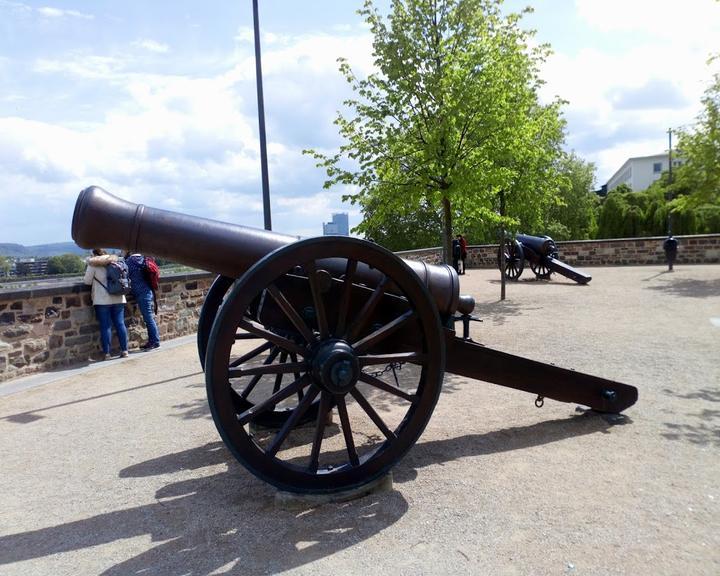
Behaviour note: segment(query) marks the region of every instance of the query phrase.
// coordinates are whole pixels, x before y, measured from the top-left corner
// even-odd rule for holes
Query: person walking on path
[[[107,289],[107,264],[119,260],[119,256],[107,254],[103,249],[93,249],[93,255],[87,261],[87,266],[84,278],[84,283],[91,286],[91,297],[100,326],[101,346],[104,360],[112,358],[110,353],[112,333],[112,326],[114,326],[121,350],[120,357],[128,357],[128,336],[124,318],[124,311],[126,300],[124,294],[110,294]]]
[[[465,274],[466,270],[467,246],[467,242],[463,235],[459,234],[457,237],[460,245],[460,258],[462,262],[462,272],[459,272],[459,274]]]
[[[460,242],[459,242],[458,238],[454,238],[451,243],[452,263],[453,268],[455,269],[458,274],[460,274],[459,263],[460,258],[461,254]]]
[[[128,266],[132,292],[142,315],[148,334],[148,341],[139,348],[145,351],[155,349],[160,346],[160,340],[158,328],[153,314],[155,295],[145,276],[145,257],[138,253],[130,255],[126,255],[126,262]]]

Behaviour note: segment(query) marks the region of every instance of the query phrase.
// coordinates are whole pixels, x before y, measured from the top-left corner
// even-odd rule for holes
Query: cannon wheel
[[[204,371],[207,347],[214,321],[227,293],[236,279],[220,275],[219,274],[213,282],[206,296],[201,312],[198,324],[197,343],[199,357],[201,365]],[[258,416],[257,425],[279,429],[289,416],[289,410],[270,410]],[[300,424],[306,423],[316,417],[319,403],[315,402],[300,422]],[[250,408],[253,403],[236,396],[233,400],[238,408]],[[247,339],[260,339],[252,334],[242,334]],[[259,356],[265,350],[261,349],[255,356]]]
[[[542,280],[550,279],[552,271],[543,261],[539,261],[538,263],[530,262],[531,269],[535,274],[537,279],[544,279]]]
[[[322,237],[295,242],[264,257],[236,282],[219,312],[210,337],[206,365],[206,382],[210,409],[218,431],[234,456],[255,475],[283,490],[310,493],[330,493],[359,487],[384,475],[410,449],[425,428],[440,394],[444,363],[444,341],[436,307],[423,283],[402,260],[379,246],[352,238]],[[282,351],[290,362],[265,361],[261,366],[247,367],[231,358],[238,328],[259,336]],[[260,374],[273,378],[289,373],[288,383],[272,389],[264,400],[257,400],[250,409],[238,410],[232,397],[247,392],[236,385],[236,379]],[[260,295],[285,315],[285,325],[295,326],[296,335],[268,326],[260,313],[256,322],[244,315],[251,302]],[[264,412],[289,401],[292,413],[280,430],[270,432],[253,430],[252,425]],[[279,288],[290,275],[305,275],[305,300],[315,304],[312,323],[304,310],[296,309],[297,294]],[[328,258],[344,261],[345,274],[331,280],[329,289],[321,261]],[[295,427],[309,406],[318,398],[320,407],[312,429]],[[411,382],[393,383],[388,368],[398,364],[409,368]],[[327,425],[328,415],[336,410],[340,425]],[[369,266],[373,273],[358,280],[358,268],[367,271]],[[399,337],[410,333],[412,346]]]
[[[198,354],[201,365],[204,371],[207,346],[214,321],[226,294],[236,279],[220,275],[214,280],[205,298],[201,311],[198,323],[197,340]]]
[[[522,246],[517,240],[506,238],[504,241],[503,245],[505,252],[505,277],[513,281],[517,281],[522,273],[524,268],[524,254]],[[500,268],[501,260],[501,254],[499,249],[498,254],[498,268]]]

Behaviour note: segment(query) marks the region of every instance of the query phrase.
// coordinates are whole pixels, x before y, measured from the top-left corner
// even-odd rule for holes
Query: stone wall
[[[53,287],[0,293],[0,381],[36,372],[95,361],[101,356],[99,327],[90,298],[90,287],[82,284],[64,285]],[[195,332],[203,300],[214,276],[204,272],[163,277],[159,285],[157,324],[163,341]],[[129,298],[125,313],[130,349],[136,349],[147,340],[147,332],[137,305]],[[113,332],[113,353],[120,351]]]
[[[662,246],[665,237],[648,237],[650,238],[597,240],[557,242],[560,259],[571,266],[638,265],[665,264],[665,257]],[[720,263],[720,233],[711,235],[677,236],[679,243],[676,265]],[[498,244],[491,245],[472,245],[468,247],[468,257],[466,261],[468,268],[493,268],[497,266],[497,258]],[[398,253],[401,257],[413,260],[420,260],[430,263],[438,263],[442,260],[440,247]]]

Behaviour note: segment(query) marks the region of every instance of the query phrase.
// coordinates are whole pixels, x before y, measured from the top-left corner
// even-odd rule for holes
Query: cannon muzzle
[[[91,186],[80,193],[74,211],[72,226],[72,239],[81,247],[89,249],[96,247],[111,247],[166,258],[182,264],[237,279],[256,262],[274,250],[296,241],[295,237],[249,227],[192,216],[133,203],[119,198],[96,186]],[[446,265],[431,265],[416,261],[404,260],[426,285],[436,304],[440,315],[451,315],[458,311],[468,315],[475,306],[471,297],[459,297],[459,279],[454,269]],[[330,271],[340,274],[345,270],[334,270],[332,260],[325,263]],[[372,276],[376,273],[370,269],[360,271],[360,275]]]

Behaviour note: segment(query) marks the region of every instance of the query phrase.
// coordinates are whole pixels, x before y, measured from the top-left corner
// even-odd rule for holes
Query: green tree
[[[10,274],[11,266],[11,262],[9,258],[4,256],[0,256],[0,276],[7,276]]]
[[[83,272],[85,265],[84,261],[80,256],[73,254],[62,254],[64,255],[54,256],[49,258],[48,261],[47,274],[60,274],[79,273]]]
[[[497,196],[502,190],[508,205],[506,224],[531,227],[540,221],[544,208],[553,202],[559,182],[555,168],[564,135],[558,100],[543,106],[538,100],[539,67],[550,51],[546,45],[532,46],[532,33],[519,28],[520,14],[503,15],[500,0],[393,0],[386,23],[371,0],[367,0],[359,13],[365,18],[374,36],[373,51],[378,72],[362,79],[355,76],[346,60],[340,60],[340,69],[355,92],[356,97],[345,102],[352,116],[337,115],[336,124],[345,142],[335,155],[309,151],[327,172],[326,188],[342,184],[358,190],[343,197],[361,206],[365,219],[355,230],[369,235],[401,213],[424,210],[441,214],[444,257],[449,262],[454,215],[463,214],[464,220],[481,220],[490,226],[499,224]]]
[[[676,174],[677,185],[690,191],[688,195],[679,195],[675,207],[710,205],[720,205],[720,74],[715,74],[711,85],[706,91],[702,100],[703,110],[692,128],[678,131],[679,137],[678,149],[684,161],[683,165],[678,168]]]
[[[593,238],[597,231],[597,215],[600,203],[599,197],[592,191],[595,181],[595,165],[582,159],[573,152],[561,157],[558,163],[558,170],[564,179],[559,189],[559,196],[555,205],[551,206],[547,212],[543,230],[536,230],[537,233],[547,234],[556,240],[579,240]]]
[[[629,207],[627,200],[628,194],[632,194],[630,187],[625,184],[621,184],[616,188],[610,191],[602,203],[598,219],[598,227],[597,238],[621,238],[625,236],[625,217]]]

